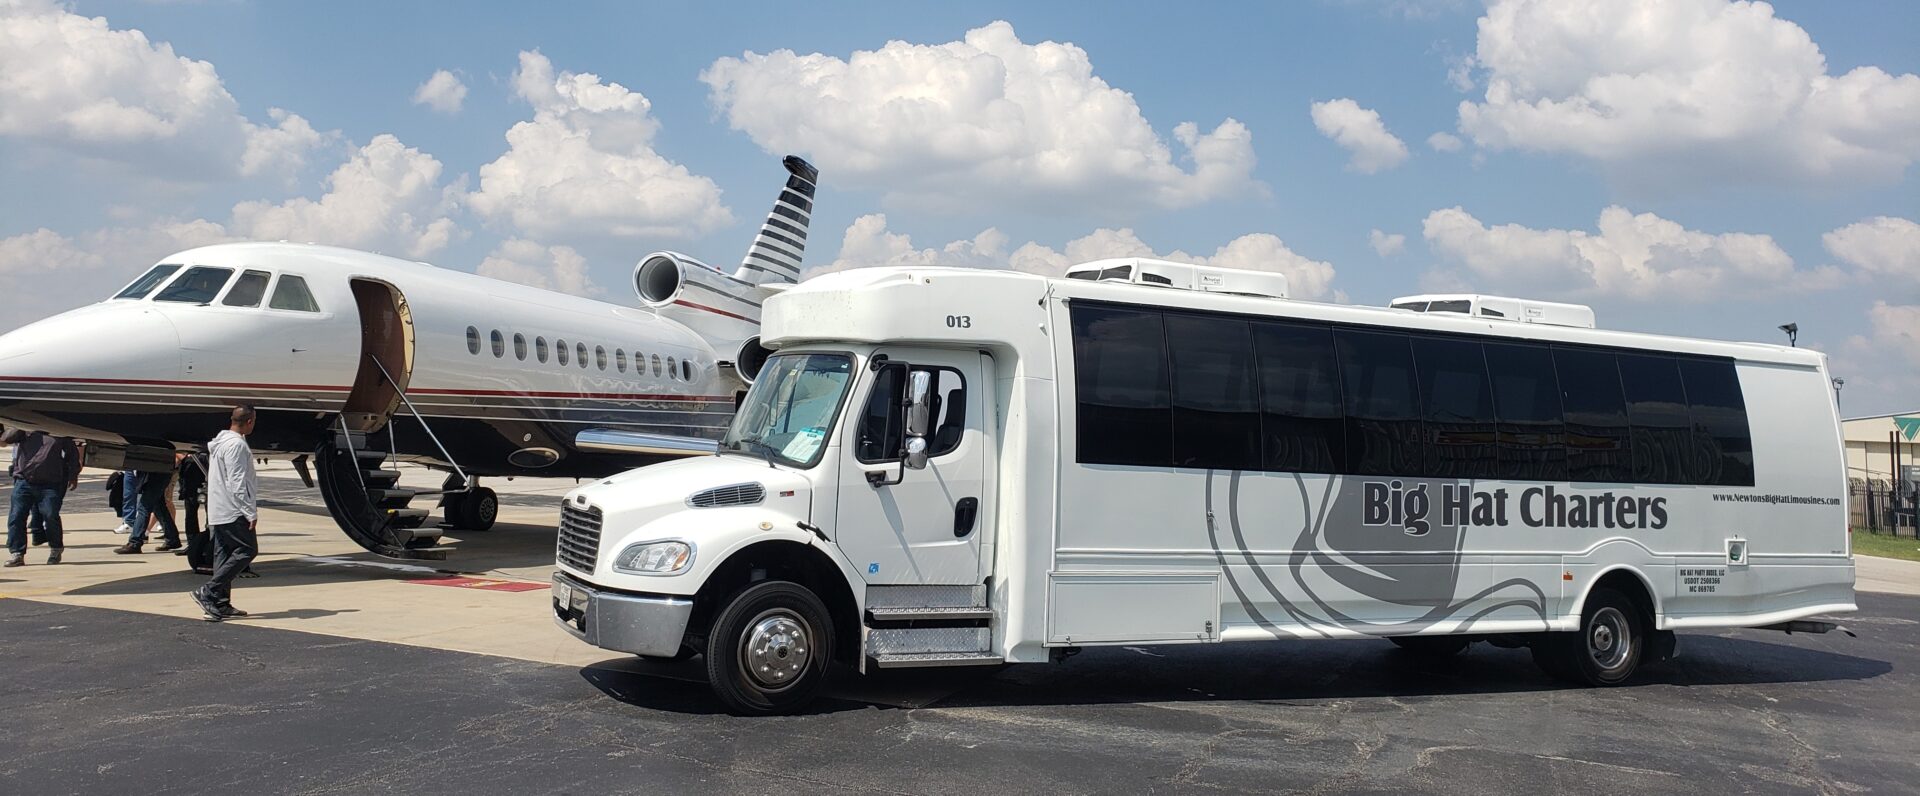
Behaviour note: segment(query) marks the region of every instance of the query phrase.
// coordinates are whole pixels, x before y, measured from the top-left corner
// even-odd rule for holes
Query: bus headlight
[[[612,568],[617,572],[640,575],[671,575],[683,571],[692,563],[693,549],[689,543],[678,541],[654,541],[634,544],[627,547],[616,558]]]

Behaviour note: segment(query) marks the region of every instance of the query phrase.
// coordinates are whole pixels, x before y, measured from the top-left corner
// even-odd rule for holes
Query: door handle
[[[975,524],[978,511],[978,498],[968,497],[958,501],[955,511],[954,534],[956,538],[964,538],[972,532]]]

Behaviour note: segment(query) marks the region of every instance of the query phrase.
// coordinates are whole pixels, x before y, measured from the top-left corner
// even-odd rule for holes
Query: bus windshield
[[[720,444],[721,451],[747,454],[799,468],[810,467],[818,461],[852,377],[852,364],[849,356],[834,354],[793,354],[772,356],[753,385]]]

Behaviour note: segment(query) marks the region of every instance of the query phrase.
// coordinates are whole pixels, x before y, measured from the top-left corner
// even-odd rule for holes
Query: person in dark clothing
[[[54,437],[43,432],[12,429],[0,436],[0,445],[10,444],[15,446],[9,472],[13,485],[8,520],[7,541],[9,557],[4,566],[15,567],[24,565],[28,540],[27,527],[29,516],[38,513],[44,522],[44,537],[50,548],[48,564],[60,563],[64,550],[63,528],[59,514],[66,492],[77,484],[81,465],[79,450],[71,439]]]
[[[200,509],[204,498],[207,482],[205,456],[196,454],[183,454],[179,470],[180,495],[185,509],[185,524],[186,548],[175,555],[184,555],[188,560],[189,567],[197,573],[211,575],[214,559],[211,537],[206,526],[201,522]]]
[[[139,554],[145,544],[149,517],[157,524],[162,533],[162,544],[155,549],[161,553],[182,549],[179,529],[174,520],[168,495],[168,488],[174,477],[174,472],[169,470],[162,472],[143,472],[139,474],[138,501],[131,524],[131,536],[126,544],[116,548],[113,552],[121,554]]]

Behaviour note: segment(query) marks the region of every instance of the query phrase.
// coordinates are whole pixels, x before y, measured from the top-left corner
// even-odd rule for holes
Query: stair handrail
[[[471,489],[471,481],[438,438],[413,404],[403,388],[399,388],[398,383],[386,369],[377,356],[367,354],[390,384],[395,385],[398,396],[442,455],[444,460],[452,467],[465,486],[455,492],[464,492]]]
[[[364,493],[366,489],[365,476],[358,463],[358,455],[352,444],[352,433],[346,421],[344,412],[337,417],[341,430],[341,441],[345,446],[350,459],[355,463],[353,469]]]

